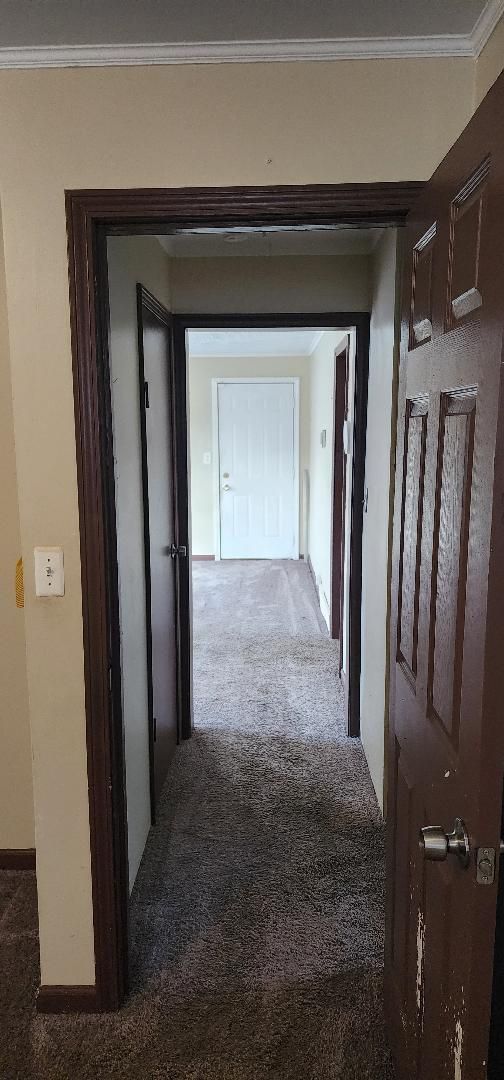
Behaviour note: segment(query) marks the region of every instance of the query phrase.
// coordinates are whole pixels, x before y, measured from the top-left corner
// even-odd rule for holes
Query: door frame
[[[72,190],[66,192],[70,310],[81,566],[83,637],[91,867],[95,965],[95,983],[86,997],[88,1011],[104,1012],[119,1008],[128,986],[128,876],[124,756],[122,738],[121,680],[113,455],[109,370],[109,319],[107,253],[107,235],[156,234],[196,228],[228,229],[239,226],[246,228],[344,226],[401,226],[423,186],[418,182],[291,186]],[[38,1008],[74,1011],[83,1007],[74,987],[54,995],[48,986]],[[197,325],[194,316],[174,319],[174,341],[179,363],[185,362],[185,327]],[[370,313],[348,315],[346,325],[354,325],[360,317],[361,337],[367,357]],[[178,476],[187,475],[187,440],[177,440]],[[176,410],[185,417],[187,384],[180,378],[176,388]],[[179,490],[180,504],[189,518],[189,494],[187,484]],[[185,678],[190,677],[190,647],[185,657]],[[182,614],[182,629],[190,626],[188,611]],[[190,590],[189,559],[182,561],[185,567]]]
[[[221,561],[221,525],[220,502],[220,468],[219,445],[219,414],[218,387],[222,384],[285,384],[293,386],[294,396],[293,426],[294,480],[294,549],[296,553],[292,558],[299,559],[300,539],[299,520],[300,512],[300,376],[272,377],[262,376],[248,377],[212,377],[212,475],[214,499],[214,521],[215,561]]]
[[[350,342],[348,336],[346,342],[339,345],[334,354],[334,398],[333,421],[333,472],[332,497],[331,576],[330,630],[332,639],[340,639],[340,654],[339,661],[341,674],[342,651],[344,571],[345,513],[344,501],[345,493],[345,456],[343,444],[343,424],[345,420],[346,402],[348,390],[348,370],[350,350]]]

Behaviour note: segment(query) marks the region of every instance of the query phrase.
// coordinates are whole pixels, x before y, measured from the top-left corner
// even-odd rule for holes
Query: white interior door
[[[239,381],[217,383],[220,544],[220,558],[297,558],[299,498],[296,391],[296,382],[265,381]]]

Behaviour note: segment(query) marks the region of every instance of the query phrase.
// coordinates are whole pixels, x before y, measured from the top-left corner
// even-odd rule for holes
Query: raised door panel
[[[414,686],[417,672],[418,623],[419,609],[420,563],[422,540],[424,476],[428,407],[428,398],[422,397],[407,402],[406,409],[404,465],[402,501],[402,516],[399,580],[398,659],[408,680]]]
[[[411,300],[409,347],[413,349],[431,340],[433,335],[433,267],[436,241],[437,237],[437,225],[434,221],[414,246],[412,262]]]
[[[428,688],[428,705],[431,718],[442,726],[454,749],[458,746],[464,632],[465,626],[465,590],[467,570],[469,519],[471,497],[476,391],[472,388],[441,394],[441,400],[435,500],[430,639],[430,654]]]
[[[480,266],[482,232],[486,205],[487,183],[491,160],[487,158],[463,186],[451,203],[450,214],[450,236],[448,266],[448,289],[446,325],[450,329],[472,317],[474,312],[482,306],[483,300]]]

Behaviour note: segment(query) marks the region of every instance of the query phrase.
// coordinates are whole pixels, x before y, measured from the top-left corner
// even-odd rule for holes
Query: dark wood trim
[[[343,443],[343,424],[345,420],[348,376],[349,338],[343,346],[336,350],[334,358],[333,462],[333,494],[332,517],[331,558],[331,608],[330,612],[331,636],[334,640],[340,637],[342,622],[344,510],[344,485],[345,457]]]
[[[102,1011],[95,986],[41,985],[36,1000],[36,1011],[43,1014],[84,1013],[98,1013]]]
[[[350,544],[349,573],[350,577],[349,590],[348,667],[345,683],[348,705],[348,736],[360,737],[361,629],[362,589],[362,547],[367,421],[370,319],[368,314],[357,327],[356,341],[352,473]]]
[[[25,870],[34,871],[36,868],[36,852],[34,848],[28,848],[24,849],[0,849],[0,870]]]
[[[83,205],[67,194],[66,200],[70,281],[70,307],[80,533],[85,694],[92,888],[97,1008],[102,1012],[119,1008],[127,989],[128,898],[129,889],[122,716],[117,561],[109,365],[109,318],[106,234],[99,221],[88,215]]]
[[[368,312],[339,312],[317,313],[219,314],[177,314],[173,316],[176,342],[176,365],[186,361],[186,330],[201,328],[215,329],[236,328],[318,327],[329,329],[355,329],[356,333],[352,485],[350,558],[349,619],[348,637],[349,645],[348,673],[345,682],[349,736],[356,737],[360,736],[361,621],[363,504],[365,473],[370,317]]]
[[[193,728],[192,685],[193,681],[192,666],[192,591],[190,513],[190,478],[188,448],[187,360],[185,346],[185,336],[182,332],[176,316],[172,316],[172,351],[174,398],[173,420],[175,481],[175,498],[177,509],[175,517],[176,544],[186,546],[188,558],[179,558],[177,583],[178,593],[178,639],[179,643],[178,670],[180,721],[180,739],[185,740],[192,736]]]
[[[408,183],[260,187],[67,191],[66,195],[71,323],[81,555],[82,602],[91,858],[96,980],[96,1006],[101,1012],[119,1007],[127,988],[127,954],[128,871],[118,617],[117,560],[109,367],[109,327],[106,238],[109,233],[123,234],[176,231],[182,228],[242,226],[248,228],[288,225],[401,225],[424,184]],[[369,315],[351,313],[346,316],[349,327],[361,320],[359,351],[367,349]],[[186,416],[186,382],[181,376],[176,386],[176,409],[179,416]],[[182,477],[187,448],[181,427],[177,435],[178,475]],[[192,651],[180,640],[186,663],[181,680],[190,688]],[[190,561],[180,560],[186,576],[181,583],[181,598],[191,595]],[[188,521],[189,489],[187,478],[177,496]],[[183,738],[191,734],[190,692],[185,707]],[[186,356],[180,338],[182,322],[174,327],[174,342],[179,356]],[[355,643],[358,623],[354,619],[351,640]],[[271,317],[262,325],[279,325],[278,319]],[[296,317],[288,315],[285,324],[296,325]],[[188,543],[189,537],[180,535],[176,543]],[[358,551],[352,565],[359,570]],[[308,323],[317,325],[315,316]]]
[[[79,204],[82,214],[88,219],[106,224],[109,233],[126,234],[166,231],[200,227],[224,228],[235,226],[263,228],[268,226],[299,225],[316,227],[321,224],[372,226],[401,225],[424,187],[424,182],[403,181],[388,183],[367,183],[230,187],[114,189],[80,189],[67,193],[74,204]]]
[[[215,561],[215,555],[194,555],[193,553],[192,557],[192,561]]]

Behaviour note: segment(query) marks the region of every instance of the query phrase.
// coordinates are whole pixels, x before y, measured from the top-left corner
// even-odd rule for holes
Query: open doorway
[[[173,359],[174,381],[172,403],[173,434],[174,496],[179,513],[175,515],[178,523],[173,543],[174,551],[170,551],[170,556],[174,556],[176,569],[178,609],[177,616],[178,621],[177,628],[179,633],[184,632],[184,621],[181,617],[182,611],[181,597],[185,596],[184,575],[188,576],[190,547],[189,524],[184,531],[183,523],[184,519],[189,523],[189,503],[187,431],[184,432],[184,420],[188,414],[188,400],[186,339],[187,331],[206,329],[236,329],[247,325],[251,328],[267,330],[291,328],[295,330],[310,329],[318,334],[321,330],[324,334],[339,332],[338,340],[340,344],[344,337],[354,332],[355,350],[355,402],[360,401],[359,407],[355,411],[353,433],[350,443],[355,446],[355,436],[360,422],[361,431],[365,433],[366,414],[364,389],[367,384],[367,365],[370,317],[369,312],[369,264],[367,258],[354,257],[353,263],[349,261],[348,273],[345,273],[340,261],[331,259],[328,264],[332,274],[327,275],[327,266],[324,262],[324,272],[321,272],[321,263],[313,254],[302,260],[297,254],[295,258],[283,256],[282,300],[275,302],[279,295],[273,292],[273,284],[271,273],[275,259],[268,260],[268,275],[265,266],[260,264],[259,259],[243,260],[243,269],[238,274],[236,264],[230,273],[229,266],[225,272],[220,266],[217,273],[213,278],[213,282],[219,281],[219,290],[214,288],[213,305],[217,304],[216,299],[220,292],[229,298],[230,282],[234,279],[236,283],[237,293],[241,291],[241,295],[251,295],[251,279],[256,274],[256,294],[255,299],[256,311],[258,304],[258,290],[257,283],[259,279],[263,294],[267,295],[266,305],[270,305],[270,313],[245,317],[234,313],[230,315],[216,314],[215,306],[212,315],[200,315],[203,306],[201,302],[202,289],[195,277],[199,268],[192,265],[188,273],[187,263],[198,261],[187,259],[182,272],[174,280],[166,282],[161,273],[160,292],[156,283],[146,272],[146,266],[140,267],[137,248],[133,253],[133,248],[140,240],[145,252],[148,246],[154,243],[155,238],[149,237],[145,238],[117,236],[109,239],[109,268],[113,261],[113,250],[124,244],[128,249],[130,279],[127,289],[128,293],[135,292],[139,282],[153,295],[163,299],[171,330],[169,346]],[[323,640],[327,645],[331,671],[331,694],[341,686],[338,680],[338,666],[336,647],[329,635],[328,629],[323,625],[323,621],[328,614],[330,623],[330,609],[327,613],[327,600],[331,606],[331,585],[330,574],[323,591],[325,596],[320,596],[320,586],[323,580],[323,572],[315,568],[315,583],[319,588],[319,599],[313,586],[308,567],[308,560],[288,559],[293,564],[297,563],[299,568],[303,570],[304,577],[310,593],[311,614],[307,616],[309,621],[315,619],[317,625],[320,645],[320,626],[323,630]],[[320,453],[325,452],[334,469],[333,453],[334,449],[334,441],[330,431],[334,413],[334,381],[332,387],[326,395],[327,420],[316,425],[316,443]],[[305,524],[301,521],[303,513],[306,521],[306,505],[303,506],[303,498],[306,504],[306,491],[309,497],[309,485],[302,492],[300,484],[299,499],[299,511],[298,554],[305,554],[300,550],[304,541]],[[110,279],[109,283],[111,320],[111,332],[110,339],[113,347],[114,337],[119,344],[119,349],[124,351],[123,328],[119,319],[119,324],[115,329],[112,314],[114,288]],[[353,521],[360,512],[362,522],[363,487],[357,498],[356,472],[353,466],[352,471],[352,507]],[[197,739],[193,738],[190,743],[183,744],[176,750],[173,766],[170,773],[173,783],[185,755],[189,752],[185,747],[197,747]],[[298,641],[297,659],[302,662],[304,673],[307,677],[310,668],[310,656],[316,655],[316,649],[300,650]],[[326,312],[330,309],[327,300],[328,296],[341,299],[342,311],[335,314],[315,314],[316,304]],[[114,704],[118,719],[125,714],[124,701],[118,696],[121,692],[121,685],[112,680],[112,685],[114,692]],[[292,289],[293,274],[296,280],[297,296],[305,296],[303,305],[310,309],[299,315],[299,309],[292,311],[293,300]],[[325,475],[329,477],[327,511],[327,521],[331,522],[331,494],[334,489],[334,477],[331,471]],[[142,385],[137,371],[136,387],[137,405],[139,396],[144,408],[151,408],[145,402],[145,387]],[[341,716],[326,697],[326,703],[335,726],[341,736],[341,724],[337,724]],[[328,356],[329,364],[334,380],[335,368],[335,353],[338,342],[332,340]],[[365,230],[356,238],[356,243],[373,244],[377,238]],[[350,549],[356,543],[362,543],[362,530],[353,528],[350,540]],[[133,945],[131,952],[130,973],[141,969],[137,966],[140,961]],[[308,693],[308,698],[317,701],[317,692],[320,691],[324,701],[323,686],[318,684]],[[177,821],[169,819],[176,832],[180,820],[183,829],[187,816],[182,811],[178,816]],[[352,774],[361,780],[366,774],[366,768],[363,757],[363,772],[354,764]],[[180,733],[183,739],[192,733],[190,728],[184,726],[184,715],[180,727]],[[184,663],[190,668],[191,649],[181,652]],[[128,803],[127,838],[129,842],[129,818],[131,802],[129,798],[126,785],[125,795]],[[161,900],[154,887],[149,899],[150,913],[153,914],[155,910],[152,906],[153,896]],[[205,268],[206,277],[205,290],[207,297],[211,294],[211,281],[209,282],[207,268]],[[136,915],[131,915],[132,943],[135,939],[135,925]],[[247,262],[254,263],[254,268],[248,267],[249,280],[244,279],[243,275]],[[350,557],[350,566],[356,581],[355,570],[358,562]],[[282,309],[283,303],[290,313],[279,316],[273,313]],[[160,836],[159,827],[164,816],[160,810],[156,833]],[[362,749],[357,743],[352,753],[362,756]],[[327,547],[330,553],[331,538],[330,531],[327,535]],[[231,565],[231,561],[221,559],[214,562],[224,564]],[[286,265],[291,268],[291,277],[286,279]],[[119,588],[124,575],[119,565]],[[374,884],[379,888],[379,878],[371,875]],[[312,791],[311,796],[313,803],[317,804],[316,792]],[[337,242],[347,243],[349,238],[341,236]],[[376,808],[375,828],[379,825],[378,809]],[[188,685],[179,676],[179,691],[181,685]],[[193,867],[197,864],[197,856],[190,860]],[[122,942],[121,957],[125,958],[124,942]],[[363,468],[358,482],[363,485]],[[227,277],[227,286],[223,290],[223,279]],[[231,306],[236,311],[236,295]],[[178,314],[186,308],[186,304],[190,313]],[[142,610],[141,606],[134,605],[137,613]],[[349,652],[350,661],[354,654],[350,647]],[[308,231],[309,240],[313,242],[313,235]],[[186,618],[185,627],[190,627],[190,621]],[[298,468],[300,482],[302,478],[302,470]],[[322,229],[323,242],[328,241]],[[137,914],[140,906],[146,908],[146,903],[137,906]],[[116,660],[120,670],[120,655]],[[123,909],[123,918],[127,918],[127,913]],[[160,248],[159,244],[156,250],[159,257]],[[360,693],[360,685],[357,680],[357,689]],[[334,243],[335,234],[329,238]],[[208,554],[209,552],[198,552],[194,554]],[[100,934],[100,928],[98,924],[96,933]],[[304,695],[302,691],[299,696],[300,701]],[[340,438],[345,438],[343,429]],[[140,874],[137,881],[140,889]],[[325,614],[322,607],[325,603],[326,609]],[[151,887],[155,883],[150,877]],[[349,738],[343,733],[344,741]],[[148,826],[147,817],[143,824]],[[359,620],[361,614],[359,606],[358,614]],[[130,871],[130,885],[133,876]],[[329,874],[334,875],[334,867]],[[394,302],[394,296],[392,296],[392,309]],[[129,432],[133,437],[133,428]],[[124,634],[124,625],[120,631]],[[137,889],[136,880],[133,889]],[[108,315],[105,307],[104,316]],[[317,509],[321,508],[317,501]],[[383,716],[381,720],[383,732]],[[338,267],[335,271],[335,261]],[[164,856],[160,853],[162,862]],[[348,740],[348,747],[352,745]],[[182,257],[181,264],[185,262]],[[199,244],[202,238],[198,238]],[[372,789],[370,789],[373,801]],[[209,452],[207,447],[205,453]],[[211,560],[201,560],[207,562]]]

